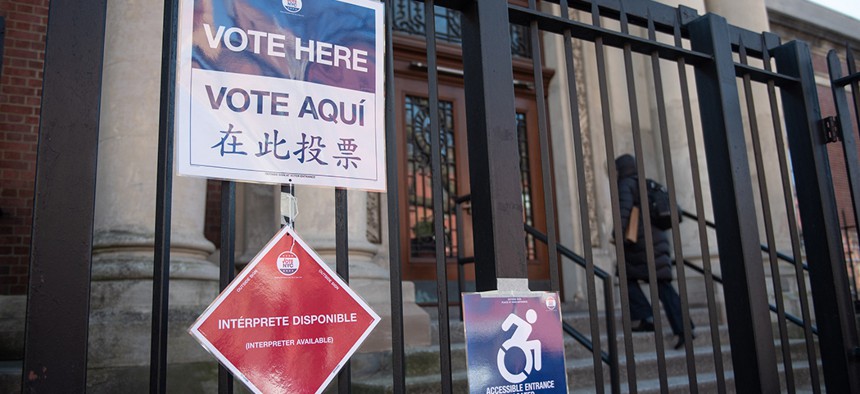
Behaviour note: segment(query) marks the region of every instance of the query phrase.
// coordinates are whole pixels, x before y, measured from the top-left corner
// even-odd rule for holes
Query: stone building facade
[[[108,393],[136,386],[146,379],[155,196],[155,153],[157,140],[161,7],[153,2],[108,2],[94,242],[90,361],[90,384]],[[48,1],[0,0],[0,17],[5,23],[0,82],[0,354],[1,360],[20,360],[28,265],[40,100]],[[593,51],[580,47],[575,48],[580,96],[567,97],[565,74],[553,73],[547,84],[551,117],[556,201],[560,243],[576,246],[582,243],[577,206],[586,198],[592,208],[588,219],[597,265],[609,271],[614,270],[614,248],[610,243],[612,227],[607,164],[612,162],[601,146],[603,125],[596,85]],[[182,376],[212,373],[210,360],[184,332],[184,326],[216,296],[217,277],[219,196],[217,181],[175,177],[171,289],[171,356]],[[846,42],[860,49],[860,22],[802,0],[667,0],[672,6],[681,5],[726,16],[729,22],[755,31],[773,31],[786,40],[799,38],[812,44],[823,114],[834,113],[824,57],[828,48],[843,48]],[[388,264],[401,264],[401,256],[388,256],[386,196],[349,191],[351,284],[383,317],[390,312]],[[280,225],[279,190],[274,186],[244,184],[238,187],[237,260],[249,261]],[[299,186],[297,230],[326,261],[334,262],[334,190]],[[420,308],[422,275],[418,268],[404,285],[407,343],[417,346],[430,343],[429,314]],[[642,121],[648,175],[664,173],[656,124],[656,108],[643,108]],[[570,130],[576,120],[585,132],[586,196],[578,196]],[[608,53],[610,71],[620,77],[609,80],[613,104],[623,108],[626,99],[621,54]],[[583,302],[584,280],[575,270],[562,270],[565,298],[569,303]],[[546,68],[564,70],[564,51],[559,37],[544,37],[544,53]],[[716,255],[714,234],[700,234],[688,223],[683,248],[695,251],[700,236],[710,237],[712,249],[703,253]],[[669,108],[669,125],[674,137],[685,141],[680,104]],[[385,350],[390,324],[385,320],[363,350]],[[853,225],[848,188],[837,181],[838,204]],[[394,59],[406,59],[419,49],[404,35]],[[834,146],[830,152],[836,181],[845,178],[840,151]],[[689,171],[686,148],[670,152],[677,171]],[[693,186],[681,183],[678,188],[681,206],[693,206]],[[629,130],[630,118],[622,109],[611,120],[614,130]],[[615,152],[633,152],[632,140],[618,138]],[[787,227],[776,228],[777,245],[787,245]],[[571,119],[567,109],[572,100],[581,109],[581,119]],[[406,64],[398,77],[409,82],[415,61]],[[781,184],[772,176],[766,180],[771,193],[780,194]],[[648,84],[647,65],[637,64],[637,73]],[[757,107],[757,119],[770,119],[768,108]],[[667,102],[680,103],[680,92],[669,91]],[[774,215],[785,215],[785,207],[774,206]],[[663,83],[671,86],[673,76],[666,75]],[[134,98],[122,93],[128,90],[139,92]],[[546,273],[535,271],[536,279],[545,279]],[[763,154],[774,158],[773,143],[770,149]],[[703,295],[691,294],[691,299],[703,301]],[[120,341],[117,325],[125,327]],[[689,255],[695,261],[703,256]]]

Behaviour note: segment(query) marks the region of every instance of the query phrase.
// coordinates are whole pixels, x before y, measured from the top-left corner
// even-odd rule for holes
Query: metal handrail
[[[558,250],[564,256],[569,258],[579,265],[585,267],[585,259],[559,243]],[[546,243],[547,239],[545,235],[529,225],[525,225],[526,231],[534,236],[542,242]],[[786,320],[800,327],[804,327],[804,320],[788,312],[784,312]],[[684,265],[701,274],[705,273],[704,269],[684,259]],[[604,271],[595,266],[595,273],[598,278],[605,280],[609,275]],[[723,286],[723,279],[718,275],[712,274],[713,280]],[[779,257],[794,265],[794,260],[780,253],[777,254],[785,257]],[[811,325],[812,334],[818,335],[818,330],[816,325]],[[769,304],[769,309],[773,312],[777,312],[777,307],[773,304]],[[683,211],[682,212],[687,216],[697,220],[696,216]],[[766,246],[762,244],[762,250],[768,251]],[[808,270],[807,264],[803,264],[804,269]],[[713,226],[711,222],[705,221],[709,226]]]
[[[796,262],[792,257],[782,253],[778,251],[776,251],[777,258],[795,266]],[[685,217],[689,218],[693,220],[698,220],[698,216],[685,210],[681,210],[681,214]],[[712,222],[706,219],[705,222],[706,226],[712,229],[716,229],[716,225]],[[761,244],[760,247],[762,251],[766,253],[770,253],[770,250],[768,246],[764,244]],[[802,262],[802,267],[805,271],[809,270],[808,264]]]
[[[594,349],[593,342],[581,332],[566,322],[562,321],[562,328],[565,333],[569,335],[576,341],[593,353]],[[461,253],[461,248],[458,248],[458,256],[457,260],[458,268],[458,288],[463,289],[463,266],[475,262],[474,256],[464,257]],[[585,269],[586,263],[585,259],[561,244],[557,244],[557,251],[574,262]],[[611,284],[612,279],[611,275],[598,267],[594,267],[595,272],[595,276],[602,280],[604,284],[604,293],[613,291]],[[471,195],[468,194],[457,197],[455,200],[458,221],[458,225],[461,225],[462,204],[471,200]],[[546,244],[548,240],[547,236],[528,224],[524,224],[524,228],[526,232],[532,235],[538,240]],[[601,350],[600,353],[602,361],[611,367],[611,359],[609,353]],[[614,310],[614,305],[610,305],[605,293],[604,300],[607,305],[607,311]],[[458,245],[462,245],[462,231],[458,231]],[[460,315],[462,320],[462,309]]]
[[[786,320],[800,327],[804,327],[804,320],[787,312],[784,312]],[[795,260],[792,257],[777,251],[776,255],[778,259],[793,265],[797,264]],[[684,265],[704,275],[704,270],[688,261],[684,260]],[[682,216],[698,221],[698,216],[687,211],[681,210]],[[707,227],[712,229],[716,229],[716,224],[706,219],[704,221]],[[718,283],[722,285],[723,284],[722,279],[718,275],[712,274],[713,279]],[[769,248],[766,244],[761,244],[761,250],[766,253],[771,253]],[[818,331],[816,326],[811,324],[811,329],[813,334],[818,335]],[[808,263],[801,263],[802,270],[809,271]],[[769,309],[773,312],[777,312],[777,307],[774,305],[769,303]]]
[[[593,353],[594,349],[593,342],[581,332],[564,321],[562,330]],[[586,268],[586,262],[584,258],[562,244],[557,244],[557,252],[566,257],[582,268]],[[547,244],[548,240],[547,236],[528,224],[524,224],[524,230],[542,243]],[[612,277],[609,273],[598,267],[594,267],[596,277],[604,281],[604,290],[612,287],[607,285],[607,281],[611,281]],[[459,219],[461,211],[462,204],[471,200],[471,194],[466,194],[455,199]],[[804,321],[800,318],[789,313],[784,312],[786,320],[800,327],[804,327]],[[462,268],[465,264],[470,264],[475,262],[474,256],[462,257],[457,258],[458,267]],[[777,258],[795,266],[796,262],[792,257],[776,251]],[[701,274],[705,273],[704,269],[686,260],[683,260],[684,265]],[[698,216],[687,211],[681,210],[682,216],[698,221]],[[606,365],[610,365],[610,358],[608,353],[601,350],[601,358]],[[712,277],[716,283],[723,285],[723,279],[718,275],[712,273]],[[715,230],[716,226],[712,221],[705,220],[705,225]],[[777,307],[769,302],[769,309],[773,312],[777,312]],[[761,244],[761,250],[769,253],[770,251],[767,245]],[[818,335],[817,326],[811,325],[812,334]],[[802,263],[802,268],[807,271],[809,270],[807,263]],[[462,289],[462,270],[458,286]]]
[[[563,245],[559,244],[558,247],[558,252],[567,257],[583,268],[587,267],[585,259]],[[541,242],[546,243],[548,242],[547,236],[535,228],[527,224],[523,225],[527,233],[532,235]],[[598,267],[594,267],[596,276],[602,280],[612,277],[610,274]]]
[[[790,322],[800,327],[804,327],[804,322],[802,319],[795,316],[787,312],[784,312],[786,319]],[[683,260],[684,265],[688,267],[701,274],[705,273],[704,269],[686,260]],[[723,285],[723,281],[721,277],[715,274],[711,274],[714,281],[718,284]],[[817,325],[810,325],[813,334],[818,335]],[[773,312],[777,312],[777,308],[774,304],[769,304],[769,309]]]
[[[583,334],[567,323],[563,321],[563,330],[584,346],[590,351],[594,351],[593,343]],[[563,256],[567,257],[583,268],[587,265],[585,259],[561,244],[557,244],[557,249]],[[604,291],[611,288],[611,281],[612,277],[605,271],[598,267],[594,267],[595,272],[595,276],[602,280],[604,284]],[[546,244],[548,240],[547,236],[528,224],[524,224],[525,231],[532,235],[538,240]],[[601,351],[601,359],[608,365],[610,365],[610,358],[607,352]],[[604,301],[608,300],[604,297]]]

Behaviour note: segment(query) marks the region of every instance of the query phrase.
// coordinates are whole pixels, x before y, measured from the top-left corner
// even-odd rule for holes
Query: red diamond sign
[[[379,322],[380,317],[289,228],[285,227],[278,233],[202,314],[188,331],[196,339],[254,393],[320,393]]]

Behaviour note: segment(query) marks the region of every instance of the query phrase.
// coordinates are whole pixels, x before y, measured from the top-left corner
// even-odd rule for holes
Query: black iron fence
[[[474,258],[475,284],[478,291],[495,289],[499,279],[527,279],[525,237],[528,233],[547,245],[549,288],[560,290],[561,262],[570,260],[583,271],[588,333],[566,327],[577,342],[591,350],[595,392],[639,391],[636,339],[631,318],[623,242],[608,246],[592,220],[595,210],[610,215],[615,240],[624,239],[613,158],[631,147],[637,162],[640,200],[647,200],[644,184],[647,175],[667,184],[672,214],[672,253],[676,261],[698,260],[702,265],[675,264],[683,323],[684,386],[693,391],[794,392],[808,385],[813,392],[860,392],[857,331],[828,162],[809,48],[802,42],[782,43],[778,36],[735,28],[719,16],[647,1],[579,0],[501,2],[496,0],[426,1],[422,3],[428,108],[439,108],[440,66],[437,62],[437,13],[461,12],[462,88],[465,92]],[[25,391],[85,391],[88,305],[93,213],[76,207],[93,207],[97,129],[100,64],[104,14],[82,11],[104,8],[104,2],[91,1],[88,7],[51,5],[37,182],[23,387]],[[172,93],[175,53],[176,1],[166,1],[155,252],[150,392],[166,392],[172,162]],[[523,227],[522,185],[511,174],[519,174],[515,120],[515,85],[511,34],[529,38],[528,55],[516,62],[530,62],[540,158],[545,228]],[[386,102],[391,320],[391,392],[408,393],[403,309],[401,219],[398,148],[403,142],[393,98]],[[569,178],[579,199],[578,207],[556,207],[558,174],[552,174],[551,103],[545,84],[547,41],[559,37],[561,92],[567,99],[568,129],[553,131],[570,135],[573,168]],[[442,189],[432,188],[439,360],[439,392],[453,392],[452,354]],[[221,288],[234,276],[235,183],[222,183]],[[858,75],[850,52],[845,78],[834,54],[829,59],[841,130],[852,130],[844,88],[851,85],[856,115],[860,110]],[[679,356],[666,350],[661,319],[654,319],[655,386],[664,393],[672,387],[669,362]],[[336,189],[337,272],[349,281],[346,190]],[[695,275],[702,290],[711,350],[705,353],[693,343],[691,280]],[[392,31],[395,2],[386,2],[386,97],[396,98]],[[652,313],[660,315],[649,208],[643,203]],[[560,244],[557,218],[563,214],[577,218],[576,245]],[[858,168],[856,146],[846,133],[842,138],[854,192]],[[431,143],[432,184],[442,184],[441,143]],[[600,247],[614,249],[616,274],[597,264],[595,253]],[[338,392],[351,391],[351,372],[348,364],[338,377]],[[439,117],[429,116],[430,141],[441,142]],[[219,375],[219,392],[232,392],[232,380],[223,368]],[[80,145],[81,135],[90,137],[84,149],[65,156],[50,154]],[[802,340],[803,366],[798,368],[791,343]],[[67,129],[84,130],[68,145],[59,140]],[[585,169],[605,163],[607,181]],[[596,201],[593,183],[605,185],[605,201]],[[575,99],[587,93],[595,106],[585,109]],[[680,129],[670,129],[670,111],[680,115]],[[72,197],[51,193],[58,189],[84,190]],[[597,118],[586,127],[579,122],[587,111]],[[797,294],[796,306],[788,306],[783,293]],[[65,323],[61,332],[52,324],[61,316]],[[720,336],[726,322],[730,347]],[[53,221],[61,215],[68,219],[61,227]],[[643,122],[643,112],[653,113],[650,123]],[[70,225],[79,230],[71,238],[66,230]],[[681,108],[669,108],[672,95]],[[69,53],[67,46],[90,54]],[[580,68],[591,70],[586,82]],[[801,328],[792,333],[787,321]],[[48,380],[39,371],[52,371]]]
[[[857,68],[854,53],[850,47],[845,50],[845,64],[841,60],[839,54],[836,50],[831,50],[827,57],[834,103],[836,108],[836,116],[825,119],[823,126],[829,142],[840,142],[842,150],[851,198],[850,215],[846,214],[844,207],[841,213],[843,228],[843,241],[846,264],[855,310],[860,310],[860,296],[858,296],[858,279],[857,262],[859,257],[857,225],[858,221],[858,210],[860,195],[860,182],[857,178],[860,173],[860,162],[858,158],[856,129],[860,122],[860,73]],[[851,93],[847,92],[847,87],[851,87]]]

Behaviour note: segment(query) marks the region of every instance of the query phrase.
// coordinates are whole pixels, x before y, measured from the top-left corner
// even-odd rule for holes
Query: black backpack
[[[672,225],[671,220],[671,214],[669,196],[668,192],[665,186],[651,179],[646,179],[646,184],[649,206],[651,221],[652,225],[662,230],[666,230],[671,229]],[[679,221],[682,219],[679,215]]]

